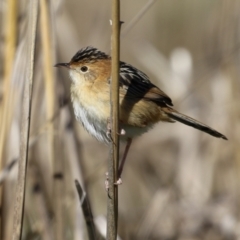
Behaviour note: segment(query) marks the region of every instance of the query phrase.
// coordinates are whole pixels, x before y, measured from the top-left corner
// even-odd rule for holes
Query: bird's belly
[[[87,109],[79,103],[75,101],[73,103],[74,112],[77,120],[81,122],[83,126],[87,131],[87,132],[93,136],[98,140],[102,142],[108,143],[110,141],[109,140],[106,133],[107,133],[107,119],[101,119],[99,115],[93,109],[89,108]]]
[[[75,115],[77,120],[82,123],[83,127],[87,130],[87,132],[93,136],[98,140],[102,142],[109,143],[110,141],[109,137],[107,135],[107,130],[108,118],[110,118],[110,112],[108,117],[101,118],[100,116],[101,114],[99,110],[99,108],[94,107],[94,106],[86,108],[79,102],[77,101],[73,101],[73,106]],[[148,126],[142,127],[132,126],[128,124],[120,124],[121,131],[120,132],[124,133],[120,136],[120,140],[126,141],[129,138],[133,138],[141,135],[148,131],[148,130],[152,128],[153,124],[149,124]]]

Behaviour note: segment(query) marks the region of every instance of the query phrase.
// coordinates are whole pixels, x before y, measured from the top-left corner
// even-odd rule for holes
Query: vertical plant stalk
[[[5,13],[6,20],[5,22],[6,26],[4,30],[6,30],[5,39],[5,48],[4,65],[3,88],[3,100],[0,106],[0,116],[1,114],[0,121],[0,169],[1,171],[5,163],[4,158],[4,151],[10,123],[11,109],[9,106],[10,105],[11,91],[10,89],[12,68],[14,63],[15,52],[16,44],[16,38],[17,32],[16,34],[17,16],[17,1],[13,0],[6,1],[7,13]],[[4,237],[3,236],[3,232],[4,222],[2,218],[4,214],[1,214],[0,219],[0,238]],[[3,202],[2,187],[0,190],[0,206],[3,207]],[[3,24],[0,25],[3,27]]]
[[[16,44],[16,31],[17,19],[16,21],[17,15],[17,1],[13,0],[8,0],[6,4],[7,6],[6,20],[6,24],[5,47],[4,71],[3,94],[3,102],[1,108],[1,113],[0,124],[1,128],[0,135],[0,168],[2,164],[2,163],[5,139],[8,127],[8,116],[9,110],[7,106],[8,106],[10,91],[11,76],[12,68],[14,61],[15,52]]]
[[[54,79],[53,56],[53,44],[51,31],[52,23],[49,15],[52,12],[50,8],[50,3],[45,0],[40,0],[40,7],[41,39],[43,51],[43,63],[44,75],[46,98],[46,116],[48,121],[54,117],[55,111],[55,92]],[[63,189],[62,185],[63,181],[62,172],[62,165],[61,156],[57,157],[56,158],[55,145],[59,143],[55,137],[54,132],[54,121],[50,121],[48,125],[48,145],[47,143],[49,160],[53,167],[54,174],[53,185],[53,189],[54,223],[54,238],[59,240],[64,239],[63,212],[62,204],[63,198]]]
[[[41,12],[40,16],[41,30],[41,39],[43,50],[43,65],[44,73],[45,87],[46,93],[47,115],[47,120],[51,119],[54,115],[55,111],[54,110],[54,95],[55,97],[54,90],[54,78],[52,62],[52,53],[50,31],[51,22],[49,19],[49,13],[47,4],[46,0],[40,0],[40,8]],[[50,152],[51,156],[50,157],[53,162],[53,139],[53,121],[49,121],[49,141]]]
[[[119,63],[120,41],[119,37],[120,35],[120,0],[112,0],[112,44],[112,65],[110,98],[111,104],[111,132],[112,142],[110,148],[110,154],[108,164],[109,186],[109,192],[107,212],[107,239],[110,240],[116,239],[117,235],[118,213],[118,186],[114,184],[118,179],[119,153],[119,91]]]
[[[28,35],[28,58],[27,76],[24,88],[23,107],[22,117],[21,124],[21,132],[20,139],[21,137],[20,146],[20,153],[18,173],[18,179],[16,188],[16,192],[14,208],[14,218],[13,227],[12,240],[17,240],[21,239],[22,230],[23,224],[23,218],[25,198],[26,177],[27,169],[28,152],[30,123],[31,111],[32,94],[33,80],[34,58],[35,52],[35,45],[36,33],[38,10],[38,0],[33,1],[29,1],[29,7],[28,12],[29,16]]]

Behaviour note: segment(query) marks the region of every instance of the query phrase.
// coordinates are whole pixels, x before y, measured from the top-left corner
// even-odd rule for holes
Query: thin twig
[[[120,42],[119,38],[120,32],[120,0],[113,0],[112,3],[112,67],[111,96],[111,136],[112,142],[110,148],[110,155],[108,163],[109,190],[108,206],[107,211],[107,239],[112,240],[116,239],[117,235],[118,213],[118,186],[113,184],[118,180],[119,150],[119,96],[119,62]]]
[[[20,240],[22,232],[25,194],[26,179],[27,167],[28,154],[29,132],[30,127],[31,107],[32,97],[33,75],[34,63],[35,49],[36,29],[37,25],[38,7],[38,0],[35,1],[30,1],[29,7],[28,12],[29,10],[29,15],[28,38],[29,41],[28,46],[29,46],[28,53],[28,58],[27,77],[24,88],[23,110],[22,115],[21,135],[20,150],[20,155],[19,164],[18,179],[17,184],[15,201],[14,210],[14,220],[13,227],[12,240]]]
[[[149,0],[138,13],[127,25],[126,28],[124,28],[122,32],[121,37],[125,36],[131,29],[144,15],[147,11],[156,1],[157,0]]]
[[[81,186],[78,181],[79,180],[75,180],[75,183],[78,194],[84,217],[87,227],[89,240],[104,239],[96,230],[96,228],[93,220],[93,216],[89,202],[86,192],[84,192]]]

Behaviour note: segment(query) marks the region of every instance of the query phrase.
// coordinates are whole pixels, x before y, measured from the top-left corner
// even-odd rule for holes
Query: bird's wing
[[[147,75],[135,68],[129,64],[120,61],[120,95],[122,90],[122,92],[125,98],[138,99],[143,99],[155,102],[158,104],[166,104],[170,106],[173,106],[171,99],[161,90],[153,84],[152,84]]]

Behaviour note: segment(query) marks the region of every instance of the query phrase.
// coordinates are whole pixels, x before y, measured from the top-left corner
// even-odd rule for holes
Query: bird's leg
[[[122,160],[121,159],[120,165],[118,171],[118,179],[116,183],[113,184],[118,185],[122,184],[121,176],[126,159],[128,152],[132,142],[132,138],[128,138],[127,141],[127,145],[126,145]],[[106,134],[108,138],[112,140],[111,133],[111,122],[109,117],[107,120],[107,130]],[[109,184],[108,173],[106,173],[105,188],[107,192],[109,188]],[[116,133],[119,134],[121,136],[126,134],[126,132],[123,128],[122,130],[121,128],[120,133]]]
[[[118,170],[118,177],[119,177],[116,183],[113,184],[119,185],[122,184],[121,175],[123,168],[127,155],[129,149],[132,141],[132,139],[130,138],[127,139],[127,144],[125,148],[124,154]],[[110,118],[108,118],[107,121],[107,130],[106,134],[108,138],[112,141],[111,132],[111,125]],[[105,184],[105,188],[108,193],[109,188],[109,184],[108,171],[106,174]],[[126,134],[126,132],[123,128],[119,131],[121,132],[116,134],[119,134],[121,136]]]
[[[129,150],[132,142],[132,138],[128,138],[127,141],[127,142],[124,152],[122,159],[120,163],[120,164],[118,171],[118,175],[120,179],[123,169],[127,156]]]
[[[120,165],[118,171],[118,179],[116,183],[114,184],[118,185],[122,184],[121,175],[123,170],[124,164],[125,164],[128,153],[129,150],[132,142],[132,138],[129,138],[128,137],[127,142],[124,152],[122,159],[120,163]]]
[[[118,185],[122,184],[121,175],[123,171],[124,164],[125,164],[128,153],[129,150],[132,142],[132,138],[128,138],[127,141],[127,142],[124,152],[123,157],[122,157],[118,171],[118,178],[117,182],[113,183],[116,185]],[[106,173],[105,188],[108,193],[109,187],[109,183],[108,172]]]

